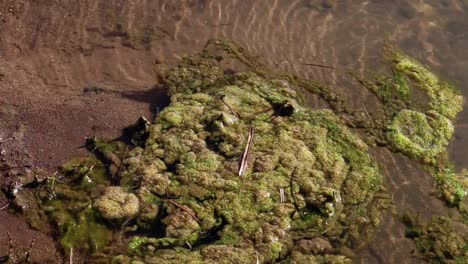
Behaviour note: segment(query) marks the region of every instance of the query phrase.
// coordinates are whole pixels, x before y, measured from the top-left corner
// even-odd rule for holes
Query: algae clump
[[[417,161],[433,176],[436,196],[450,206],[456,206],[465,211],[463,203],[468,187],[466,176],[462,173],[456,173],[447,157],[448,155],[446,149],[455,132],[453,122],[456,116],[463,108],[464,99],[458,90],[438,77],[421,64],[404,54],[395,50],[391,47],[386,47],[386,52],[388,59],[391,63],[391,75],[381,75],[370,81],[358,77],[359,81],[375,95],[383,105],[383,114],[373,116],[368,124],[363,125],[379,144],[387,146],[394,151],[399,152]],[[412,101],[412,96],[418,99]]]
[[[455,222],[448,218],[440,216],[434,216],[429,223],[423,223],[417,218],[405,214],[402,219],[406,226],[406,237],[414,240],[417,251],[417,256],[425,260],[429,263],[466,263],[468,260],[468,236],[466,231],[466,227],[455,227]]]
[[[140,228],[157,228],[159,234],[153,237],[135,236],[129,244],[130,255],[147,263],[179,263],[186,260],[190,263],[266,263],[287,259],[292,253],[314,256],[320,264],[335,259],[350,260],[340,254],[340,248],[356,246],[366,239],[364,234],[379,223],[378,200],[375,195],[381,188],[382,178],[374,161],[368,153],[368,146],[345,126],[343,121],[330,110],[313,110],[300,106],[286,80],[269,79],[253,72],[223,73],[214,59],[202,55],[185,58],[166,78],[170,90],[171,104],[159,113],[154,123],[148,127],[148,137],[143,148],[135,148],[123,162],[125,167],[121,174],[121,181],[129,186],[139,186],[134,190],[139,199],[142,210],[153,211],[152,217],[140,216],[136,220]],[[295,244],[318,237],[327,243],[327,248],[313,247],[309,250],[295,249]]]

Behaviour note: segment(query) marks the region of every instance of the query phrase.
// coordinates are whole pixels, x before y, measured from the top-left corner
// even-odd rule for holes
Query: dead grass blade
[[[7,208],[8,206],[9,208],[10,203],[6,204],[6,205],[1,207],[0,210],[1,211]]]
[[[239,114],[226,102],[225,102],[222,97],[220,100],[227,108],[228,106],[228,108],[232,114],[233,114],[238,118],[240,119],[241,118]]]
[[[334,67],[320,64],[310,63],[304,63],[304,65],[311,66],[319,67],[324,68],[336,70],[336,68]]]
[[[246,169],[249,156],[251,147],[252,146],[254,130],[253,127],[250,127],[247,142],[244,151],[240,166],[238,175],[242,178],[244,173]]]
[[[172,199],[168,199],[168,201],[185,212],[191,216],[193,218],[199,223],[201,223],[201,222],[192,211],[188,209],[184,206],[178,203]]]
[[[285,195],[284,188],[280,188],[279,190],[280,194],[280,203],[285,203],[286,201]]]

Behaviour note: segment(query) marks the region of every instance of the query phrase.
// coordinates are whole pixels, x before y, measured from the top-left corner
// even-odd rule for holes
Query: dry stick
[[[325,68],[336,70],[336,69],[335,67],[318,64],[310,63],[306,63],[303,65],[312,66],[313,66]]]
[[[188,246],[188,247],[191,251],[192,250],[192,246],[188,241],[184,243]]]
[[[369,119],[372,120],[372,119],[368,111],[367,110],[366,106],[363,104],[362,105],[364,112]]]
[[[73,247],[71,247],[70,250],[69,264],[73,264]]]
[[[124,222],[121,226],[121,230],[123,230],[126,225],[134,218],[132,217],[129,218],[125,221]]]
[[[17,166],[4,165],[0,167],[0,170],[3,171],[18,169],[20,169],[28,167],[27,165]]]
[[[126,158],[128,154],[129,148],[128,150],[128,146],[126,146],[125,151],[123,158],[122,158],[120,163],[117,169],[117,170],[114,175],[110,176],[113,178],[115,178],[116,175],[117,177],[119,173],[123,164],[123,162]],[[119,181],[120,183],[120,180]]]
[[[164,174],[165,178],[165,182],[166,186],[165,191],[166,198],[169,198],[169,180],[167,174]]]
[[[252,125],[249,130],[249,133],[246,145],[244,151],[240,166],[238,175],[242,178],[243,175],[247,166],[247,163],[249,155],[253,140],[253,135],[254,131]]]
[[[220,99],[222,103],[226,106],[227,106],[230,111],[231,112],[238,118],[240,119],[240,115],[236,112],[235,112],[233,108],[221,98],[222,99]]]
[[[11,235],[8,231],[6,233],[8,237],[9,243],[9,255],[8,255],[9,257],[13,256],[14,249],[13,242]]]
[[[9,138],[7,139],[6,139],[2,141],[0,141],[0,144],[2,144],[10,141],[14,139],[13,138]]]
[[[293,203],[296,210],[299,214],[302,219],[303,217],[297,204],[297,201],[294,195],[293,187],[294,175],[295,172],[297,168],[295,168],[291,175],[290,182],[290,190],[291,196],[293,200]]]
[[[29,263],[30,263],[31,251],[34,245],[36,240],[35,239],[34,237],[31,241],[30,246],[27,252],[26,253],[26,262]]]
[[[363,109],[366,115],[369,119],[372,124],[374,125],[374,121],[373,119],[367,110],[367,108],[363,103],[362,105]]]
[[[184,206],[178,203],[172,199],[168,199],[168,201],[185,212],[188,214],[198,222],[201,223],[201,221],[188,209]]]
[[[279,190],[280,194],[280,203],[284,203],[286,201],[285,197],[284,188],[280,188]]]
[[[0,208],[0,212],[1,211],[7,208],[10,204],[9,202],[8,204],[7,204],[4,206]]]
[[[271,106],[270,108],[263,110],[262,110],[258,112],[254,113],[254,116],[268,112],[273,110],[273,109]]]

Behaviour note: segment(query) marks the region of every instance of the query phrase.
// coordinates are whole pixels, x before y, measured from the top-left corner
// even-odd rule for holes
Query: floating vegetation
[[[358,78],[362,84],[375,94],[382,104],[384,109],[379,115],[375,115],[373,121],[368,124],[363,125],[378,142],[419,162],[434,178],[436,196],[451,206],[463,207],[463,201],[467,193],[468,181],[464,172],[456,173],[447,157],[446,149],[454,133],[453,119],[462,109],[464,100],[459,91],[444,81],[440,79],[419,63],[387,46],[386,52],[391,63],[392,74],[379,76],[371,81]],[[427,103],[422,105],[418,102],[411,102],[411,93],[416,94],[419,101],[424,100],[424,94],[417,94],[421,91],[425,93]]]
[[[350,263],[354,252],[365,245],[380,222],[380,211],[391,206],[376,161],[370,156],[368,142],[374,142],[417,160],[434,176],[437,196],[449,205],[461,208],[466,192],[466,176],[455,173],[446,157],[446,148],[454,132],[452,121],[461,109],[463,99],[456,90],[440,80],[417,62],[399,53],[391,52],[392,75],[379,77],[374,80],[357,79],[378,97],[383,106],[381,111],[364,115],[349,108],[343,98],[324,85],[283,73],[273,72],[234,43],[226,40],[212,40],[200,54],[182,59],[178,66],[168,71],[165,79],[171,99],[170,105],[160,112],[152,124],[143,118],[125,131],[130,134],[131,147],[119,142],[110,143],[95,138],[87,139],[87,147],[98,157],[74,160],[64,166],[59,173],[43,182],[34,190],[20,191],[15,205],[30,204],[30,210],[24,210],[33,226],[46,232],[49,222],[67,254],[73,250],[88,250],[96,260],[109,259],[116,263]],[[329,104],[330,109],[312,109],[302,106],[298,88],[317,94]],[[242,72],[223,71],[221,53],[248,66],[250,70]],[[411,101],[413,82],[428,94],[428,106],[415,106]],[[350,128],[362,128],[369,137],[364,140]]]
[[[454,226],[454,222],[448,218],[440,216],[434,216],[429,223],[424,223],[416,217],[413,217],[409,215],[404,215],[402,220],[407,227],[406,232],[406,237],[414,240],[417,249],[416,256],[421,258],[431,263],[465,263],[468,258],[468,233],[462,231],[462,227],[458,231]]]

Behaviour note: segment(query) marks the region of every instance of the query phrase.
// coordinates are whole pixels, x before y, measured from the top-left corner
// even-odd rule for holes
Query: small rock
[[[302,239],[297,242],[296,247],[299,250],[303,253],[311,254],[321,254],[326,253],[332,250],[333,248],[329,241],[325,238],[321,237],[316,237],[312,239]]]

